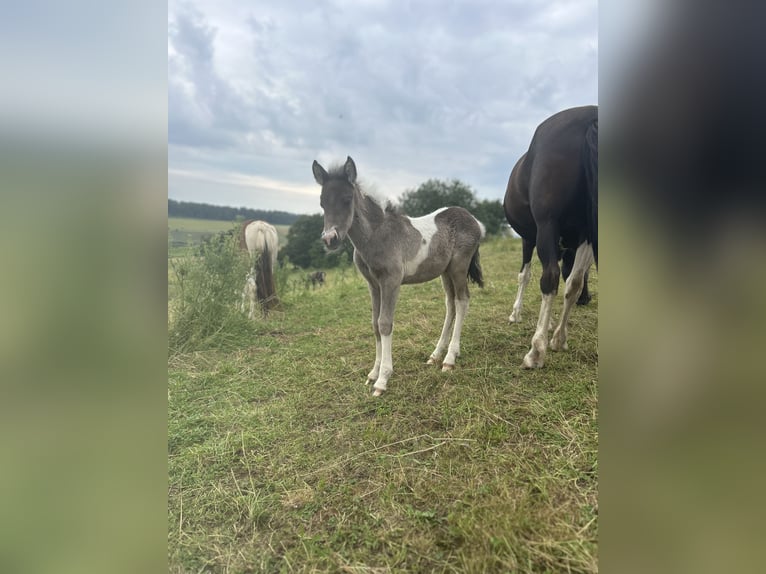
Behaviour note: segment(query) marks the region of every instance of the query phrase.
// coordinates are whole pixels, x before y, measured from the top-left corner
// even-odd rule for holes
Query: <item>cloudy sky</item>
[[[314,158],[326,165],[354,157],[361,180],[379,194],[393,199],[430,178],[459,179],[470,185],[481,199],[502,199],[512,165],[525,150],[536,126],[552,113],[569,107],[598,103],[598,0],[333,0],[246,2],[239,0],[168,1],[168,194],[173,199],[301,213],[319,213],[319,192],[310,168]]]

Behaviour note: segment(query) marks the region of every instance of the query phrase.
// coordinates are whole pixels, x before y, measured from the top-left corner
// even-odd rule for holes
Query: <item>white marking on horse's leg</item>
[[[400,286],[400,283],[380,285],[380,313],[378,319],[378,329],[380,334],[381,346],[381,358],[379,374],[374,386],[374,396],[380,396],[387,388],[387,383],[393,371],[392,350],[393,319]]]
[[[382,356],[380,366],[379,376],[375,382],[373,396],[380,396],[387,388],[387,382],[393,371],[392,362],[392,334],[385,335],[381,334],[381,352]]]
[[[378,324],[379,320],[381,295],[379,286],[368,281],[368,287],[371,298],[372,322],[372,327],[376,342],[376,354],[374,366],[367,376],[366,384],[374,383],[378,379],[382,355],[380,333]]]
[[[460,343],[462,327],[468,309],[469,303],[469,299],[455,299],[456,314],[452,336],[447,354],[444,360],[442,369],[443,371],[452,370],[456,364],[456,359],[460,354]]]
[[[536,329],[532,339],[532,345],[530,350],[524,358],[522,365],[525,368],[539,368],[543,366],[547,347],[548,326],[550,319],[550,313],[555,294],[551,293],[542,295],[542,299],[540,313]]]
[[[517,293],[512,312],[509,318],[509,322],[513,323],[521,321],[521,311],[523,303],[523,297],[525,289],[530,279],[531,275],[530,263],[526,263],[518,275],[518,286]]]
[[[579,297],[584,285],[584,278],[585,274],[593,262],[594,258],[592,247],[589,243],[583,243],[577,249],[573,265],[572,270],[566,282],[565,296],[564,305],[560,321],[550,340],[550,348],[555,351],[567,349],[567,325],[570,312]]]
[[[445,297],[445,306],[446,308],[445,319],[439,340],[435,349],[428,359],[427,364],[437,364],[441,359],[448,346],[450,333],[455,315],[455,303],[453,297],[448,293]]]
[[[378,379],[380,370],[382,349],[381,348],[381,340],[379,336],[376,336],[376,356],[374,365],[372,370],[368,373],[367,378],[365,384],[369,384],[374,382]]]

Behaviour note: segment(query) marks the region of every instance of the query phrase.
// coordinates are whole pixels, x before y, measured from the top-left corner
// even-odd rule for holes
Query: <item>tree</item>
[[[475,193],[468,185],[456,179],[449,182],[435,179],[430,179],[414,190],[407,190],[399,197],[399,206],[408,216],[415,217],[425,215],[439,208],[450,206],[460,206],[472,211],[477,205]]]
[[[324,224],[322,214],[300,216],[291,226],[288,232],[288,243],[280,252],[282,257],[287,256],[292,263],[302,268],[330,268],[338,266],[343,259],[345,253],[353,255],[353,248],[347,239],[339,251],[331,254],[326,252],[320,238]]]
[[[500,233],[503,225],[507,222],[503,206],[500,200],[481,200],[471,212],[478,219],[485,225],[487,235],[495,235]]]

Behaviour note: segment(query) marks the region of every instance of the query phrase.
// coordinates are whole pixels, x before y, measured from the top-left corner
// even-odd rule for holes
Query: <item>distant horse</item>
[[[326,274],[325,272],[320,270],[310,274],[307,277],[307,281],[311,283],[313,289],[318,285],[322,286],[325,282]]]
[[[529,281],[532,252],[536,246],[543,270],[540,282],[542,297],[540,314],[530,350],[524,358],[522,367],[537,368],[544,366],[552,301],[558,290],[560,273],[559,260],[563,258],[566,284],[564,307],[560,321],[550,340],[550,348],[555,351],[567,348],[567,324],[571,309],[578,297],[583,304],[591,297],[586,290],[581,298],[581,291],[586,288],[588,270],[593,262],[598,260],[597,224],[598,106],[587,106],[560,111],[540,124],[534,134],[528,151],[518,160],[510,175],[504,201],[504,209],[508,222],[522,238],[522,259],[517,297],[509,321],[519,321],[524,289]]]
[[[274,274],[277,263],[278,247],[278,235],[276,229],[266,222],[258,220],[250,220],[243,224],[240,236],[240,247],[251,255],[252,263],[252,268],[246,279],[246,283],[243,293],[243,307],[245,300],[249,300],[250,304],[249,317],[253,319],[256,305],[260,306],[264,315],[278,303]]]
[[[376,340],[376,358],[373,368],[367,376],[367,383],[375,382],[373,396],[380,396],[387,388],[387,383],[393,371],[392,358],[392,336],[394,312],[401,285],[425,282],[440,276],[445,290],[446,316],[439,340],[427,363],[436,364],[447,350],[442,365],[443,372],[453,369],[460,352],[460,336],[469,301],[468,278],[482,287],[483,279],[479,259],[479,244],[485,233],[484,226],[462,207],[447,207],[421,217],[412,218],[396,212],[390,205],[385,207],[362,190],[357,182],[357,170],[354,162],[349,156],[344,165],[327,171],[315,160],[312,167],[315,180],[322,187],[320,205],[324,211],[324,230],[321,236],[328,251],[338,250],[347,236],[354,247],[354,262],[368,283],[372,305],[372,325]]]

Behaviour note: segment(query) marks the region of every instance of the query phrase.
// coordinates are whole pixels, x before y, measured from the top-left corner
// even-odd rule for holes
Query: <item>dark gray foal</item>
[[[443,208],[423,217],[411,218],[380,205],[376,200],[362,192],[357,182],[357,169],[349,156],[344,165],[327,171],[315,160],[312,167],[315,179],[322,188],[320,204],[324,212],[324,229],[322,236],[328,250],[337,250],[348,236],[354,247],[354,262],[368,282],[372,303],[372,323],[376,341],[376,358],[373,368],[367,376],[367,383],[374,382],[374,397],[382,394],[393,371],[391,346],[394,312],[401,284],[424,283],[441,275],[446,297],[446,315],[440,338],[428,361],[429,365],[437,363],[447,351],[441,366],[443,371],[452,370],[460,353],[460,336],[469,301],[468,278],[483,287],[483,279],[479,261],[479,244],[485,233],[484,226],[462,207]]]

